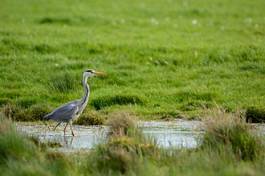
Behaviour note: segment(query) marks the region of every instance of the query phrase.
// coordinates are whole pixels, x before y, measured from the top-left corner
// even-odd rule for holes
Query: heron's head
[[[105,76],[106,74],[102,72],[97,71],[90,69],[88,69],[84,71],[83,76],[87,77],[88,79],[88,77],[99,76]]]

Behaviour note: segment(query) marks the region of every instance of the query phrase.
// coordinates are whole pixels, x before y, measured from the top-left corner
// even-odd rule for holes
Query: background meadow
[[[94,78],[89,81],[92,92],[87,110],[102,117],[110,112],[123,111],[134,113],[145,119],[186,117],[191,118],[203,116],[205,109],[219,106],[229,111],[251,107],[264,108],[265,92],[265,15],[264,10],[265,2],[261,0],[236,0],[232,1],[224,0],[171,0],[161,1],[157,0],[131,1],[124,0],[110,1],[86,1],[80,0],[76,1],[30,0],[19,1],[13,0],[0,0],[0,104],[8,114],[18,120],[31,120],[38,119],[50,110],[65,102],[81,97],[83,93],[81,85],[82,72],[88,68],[106,72],[108,76],[104,78]]]

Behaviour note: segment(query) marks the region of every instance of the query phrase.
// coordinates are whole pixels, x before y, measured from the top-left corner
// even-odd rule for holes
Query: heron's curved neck
[[[87,81],[88,77],[83,77],[83,81],[82,82],[84,89],[84,95],[82,99],[82,104],[86,104],[89,98],[90,93],[90,89],[88,83],[87,85]]]

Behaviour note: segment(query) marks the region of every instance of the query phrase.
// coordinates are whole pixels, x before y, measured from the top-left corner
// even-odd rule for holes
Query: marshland
[[[15,0],[0,0],[0,159],[0,175],[263,175],[265,166],[265,127],[263,123],[265,119],[265,2],[261,0],[248,1],[244,0],[164,0],[139,0],[133,1],[123,0],[111,1],[101,0],[97,1],[83,0],[74,1],[30,0],[19,1]],[[48,128],[57,124],[50,122],[43,123],[43,117],[57,107],[67,102],[80,98],[84,94],[81,82],[83,72],[88,68],[106,72],[107,76],[88,79],[91,92],[87,107],[80,117],[74,121],[74,129],[76,136],[72,137],[69,129],[63,134],[63,124],[53,131]]]

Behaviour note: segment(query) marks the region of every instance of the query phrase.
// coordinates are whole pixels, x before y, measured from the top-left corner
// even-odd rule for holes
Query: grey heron
[[[88,78],[95,76],[101,76],[105,75],[104,73],[95,71],[90,69],[87,70],[83,72],[83,77],[82,82],[84,90],[84,96],[80,99],[69,102],[57,108],[50,113],[44,116],[44,120],[53,120],[58,122],[58,124],[54,127],[54,131],[62,122],[65,122],[66,124],[64,128],[64,136],[67,127],[69,123],[70,124],[70,128],[73,136],[74,136],[74,133],[72,127],[72,122],[80,116],[87,105],[90,93],[90,89],[88,84],[87,83]]]

